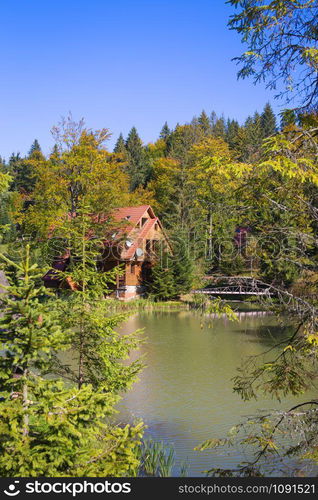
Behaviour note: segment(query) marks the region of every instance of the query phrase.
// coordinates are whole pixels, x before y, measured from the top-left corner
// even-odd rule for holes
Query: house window
[[[157,224],[156,222],[154,227],[157,232],[158,229],[158,222]]]
[[[153,256],[157,257],[158,258],[161,254],[162,256],[162,241],[160,240],[153,240],[152,245]]]
[[[131,263],[130,268],[130,272],[131,274],[135,274],[136,265],[135,263]]]
[[[141,221],[141,227],[143,227],[145,223],[146,223],[148,219],[146,218],[142,218]]]
[[[146,253],[149,254],[150,254],[151,250],[152,250],[151,245],[151,240],[146,240]]]

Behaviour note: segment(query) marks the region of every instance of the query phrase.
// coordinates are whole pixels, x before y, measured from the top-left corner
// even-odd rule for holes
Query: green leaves
[[[317,109],[317,89],[315,84],[316,80],[317,62],[316,9],[315,0],[303,0],[299,1],[277,0],[255,2],[254,0],[232,0],[228,2],[239,9],[231,16],[229,27],[241,34],[242,42],[248,46],[241,56],[235,58],[240,65],[239,76],[243,78],[253,76],[254,82],[267,81],[269,88],[276,89],[279,82],[281,89],[277,95],[289,100],[297,96],[301,106],[310,109]]]
[[[80,277],[81,289],[67,301],[56,297],[39,283],[39,276],[43,275],[36,264],[31,263],[30,245],[26,246],[20,261],[15,261],[5,256],[0,256],[4,268],[7,272],[10,283],[1,299],[3,314],[0,318],[1,337],[3,353],[0,358],[0,379],[1,395],[4,399],[0,404],[0,476],[128,476],[136,474],[139,463],[137,451],[143,428],[142,424],[122,428],[109,424],[108,419],[114,413],[119,391],[126,390],[140,369],[140,361],[124,366],[121,361],[129,356],[130,349],[138,347],[137,337],[121,336],[112,329],[123,320],[124,315],[110,316],[93,275],[98,273],[92,263],[92,254],[83,252],[83,261],[76,261],[81,268]],[[59,358],[61,351],[72,348],[78,351],[82,364],[81,380],[75,377],[78,387],[56,376],[57,368],[61,368]],[[87,279],[86,272],[92,279]],[[82,247],[85,251],[85,241]]]
[[[208,449],[212,449],[221,446],[223,446],[228,442],[224,439],[208,439],[200,445],[194,448],[194,450],[199,451],[204,451]]]
[[[142,367],[142,363],[138,360],[131,363],[121,363],[128,358],[131,351],[137,349],[140,343],[140,333],[123,336],[118,334],[115,329],[128,316],[123,314],[110,314],[106,298],[116,280],[117,268],[109,272],[104,272],[102,256],[104,248],[102,236],[105,236],[105,224],[101,225],[95,223],[87,212],[87,207],[83,206],[78,212],[77,216],[66,222],[61,229],[64,238],[67,243],[70,264],[64,272],[60,274],[61,278],[69,278],[74,285],[71,294],[66,290],[61,293],[60,313],[65,326],[70,332],[70,342],[73,356],[76,361],[74,369],[69,367],[65,369],[60,362],[59,367],[59,373],[67,372],[67,376],[80,387],[84,384],[89,383],[97,390],[115,393],[125,390],[129,387]]]
[[[10,183],[12,179],[10,175],[6,173],[0,171],[0,194],[8,190],[9,186]]]

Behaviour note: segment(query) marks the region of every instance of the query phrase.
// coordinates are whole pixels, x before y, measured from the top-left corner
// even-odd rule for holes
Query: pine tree
[[[49,159],[52,164],[56,166],[59,162],[60,156],[59,148],[58,147],[55,143],[50,154]]]
[[[260,157],[261,151],[261,147],[263,138],[263,134],[261,122],[261,117],[259,113],[255,112],[253,116],[249,116],[246,120],[244,126],[239,129],[237,139],[237,150],[240,154],[240,160],[244,162],[251,163],[258,161]]]
[[[151,174],[150,170],[150,166],[147,161],[147,157],[141,140],[135,127],[132,127],[129,133],[125,144],[128,155],[128,165],[127,170],[130,177],[130,187],[131,191],[133,191],[140,186],[145,186],[149,179]]]
[[[198,123],[202,130],[204,134],[205,135],[209,135],[207,134],[211,133],[211,128],[210,121],[205,111],[203,110],[200,115],[198,119]]]
[[[215,123],[212,127],[212,132],[214,136],[223,139],[225,139],[226,135],[226,125],[224,117],[223,116],[220,118],[216,119]]]
[[[11,176],[10,175],[10,170],[11,170],[9,165],[7,166],[4,160],[0,157],[0,194],[7,191],[12,180]]]
[[[5,159],[0,156],[0,171],[4,172],[6,171],[8,167],[7,167]]]
[[[239,124],[238,121],[232,119],[232,120],[228,119],[227,121],[226,128],[226,141],[231,149],[236,149],[238,141]]]
[[[151,273],[151,277],[150,282],[148,285],[148,290],[150,297],[157,301],[168,300],[175,298],[178,294],[175,287],[175,283],[173,271],[171,264],[169,255],[163,254],[160,259],[153,267]]]
[[[124,139],[122,134],[121,132],[117,140],[114,148],[114,152],[118,154],[126,154],[127,152],[127,151]]]
[[[182,235],[182,231],[178,231],[174,236],[172,234],[172,241],[174,242],[173,249],[173,254],[170,259],[173,270],[174,285],[175,295],[178,296],[188,293],[191,290],[194,278],[194,269],[193,262],[189,254],[190,246],[190,242],[186,239],[185,235]]]
[[[171,133],[171,131],[168,125],[167,121],[166,121],[163,126],[160,133],[159,138],[164,140],[166,141]]]
[[[251,123],[250,122],[249,134],[251,142],[256,148],[260,147],[263,138],[262,121],[261,115],[256,111],[253,116]]]
[[[35,139],[31,146],[30,151],[29,149],[28,157],[32,157],[33,153],[38,152],[42,152],[40,145],[37,139]]]
[[[0,157],[0,225],[0,243],[6,243],[15,239],[15,226],[12,221],[11,213],[14,211],[13,206],[14,199],[16,196],[16,194],[9,190],[13,179],[9,172],[10,172],[10,167],[6,164],[5,160]]]
[[[30,194],[34,189],[36,182],[36,174],[33,162],[33,160],[40,161],[45,160],[43,155],[39,144],[36,138],[31,147],[27,157],[23,158],[20,157],[19,153],[16,155],[13,154],[10,158],[9,164],[13,171],[14,177],[14,189],[24,194]]]
[[[31,263],[30,249],[28,244],[20,261],[14,261],[1,254],[0,259],[4,265],[10,283],[1,297],[3,314],[0,318],[0,324],[4,350],[0,360],[1,413],[0,426],[0,475],[21,477],[40,476],[54,477],[61,476],[124,476],[136,474],[139,463],[136,449],[141,433],[141,425],[121,428],[110,424],[107,419],[113,412],[117,397],[111,392],[106,392],[99,387],[84,383],[79,389],[51,374],[49,379],[46,375],[54,369],[53,361],[56,354],[70,347],[72,332],[65,329],[61,323],[60,303],[40,284],[42,273],[36,264]]]
[[[212,129],[212,131],[214,127],[218,118],[216,112],[214,111],[212,111],[210,117],[210,122]]]
[[[294,109],[284,109],[280,114],[281,120],[280,124],[281,130],[284,130],[285,127],[293,125],[296,125],[297,121],[297,115]]]
[[[264,108],[263,112],[261,115],[261,122],[262,134],[263,138],[266,138],[270,136],[275,134],[277,130],[276,119],[276,117],[272,109],[271,104],[267,103]]]
[[[61,278],[71,284],[73,291],[61,307],[65,318],[65,323],[71,329],[73,324],[73,334],[71,341],[72,352],[76,354],[77,365],[75,370],[67,370],[67,376],[73,380],[80,389],[83,384],[91,384],[94,388],[114,393],[125,390],[130,386],[141,367],[140,361],[123,364],[120,360],[128,358],[130,352],[138,347],[139,343],[138,336],[133,334],[122,336],[113,329],[120,324],[126,317],[121,314],[109,315],[108,302],[103,299],[109,292],[109,285],[116,283],[116,275],[119,269],[109,272],[100,272],[102,267],[103,237],[105,233],[105,222],[101,223],[93,220],[88,214],[89,210],[85,207],[78,209],[76,217],[69,220],[58,230],[58,234],[67,242],[67,250],[70,256],[70,262],[66,271],[59,274]],[[92,233],[94,237],[88,237]]]

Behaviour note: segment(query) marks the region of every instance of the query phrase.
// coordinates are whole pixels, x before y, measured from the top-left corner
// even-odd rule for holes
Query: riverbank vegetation
[[[259,164],[262,183],[253,183],[251,187],[258,197],[257,203],[252,206],[263,219],[259,228],[265,237],[263,257],[260,262],[260,271],[267,283],[274,284],[278,296],[277,312],[282,311],[294,322],[293,333],[270,349],[267,354],[277,350],[273,358],[265,361],[255,357],[244,360],[234,380],[234,390],[245,400],[256,398],[259,393],[267,394],[279,401],[288,394],[303,395],[303,401],[286,410],[252,416],[232,428],[226,438],[208,440],[197,449],[203,450],[220,446],[252,446],[255,450],[254,456],[236,467],[225,469],[214,467],[209,472],[214,475],[236,475],[243,476],[264,475],[267,466],[275,463],[285,475],[292,466],[292,475],[306,475],[308,471],[307,464],[317,463],[317,398],[306,398],[306,392],[309,388],[316,392],[318,344],[317,339],[317,172],[318,149],[317,90],[317,64],[318,50],[316,33],[317,4],[312,0],[302,2],[272,1],[266,5],[262,2],[230,0],[239,9],[230,22],[230,27],[240,33],[248,49],[237,59],[241,66],[239,77],[253,76],[256,82],[266,80],[270,88],[276,88],[277,83],[283,85],[280,95],[290,104],[292,98],[297,98],[300,105],[284,114],[288,122],[282,132],[274,135],[264,142],[263,161]]]

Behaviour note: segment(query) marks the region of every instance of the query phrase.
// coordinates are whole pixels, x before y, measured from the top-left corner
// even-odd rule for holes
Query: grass
[[[183,300],[165,301],[155,301],[145,298],[141,298],[135,299],[128,301],[122,301],[117,299],[109,298],[107,300],[108,309],[118,312],[130,312],[153,311],[172,311],[189,310],[191,307],[189,302]]]

